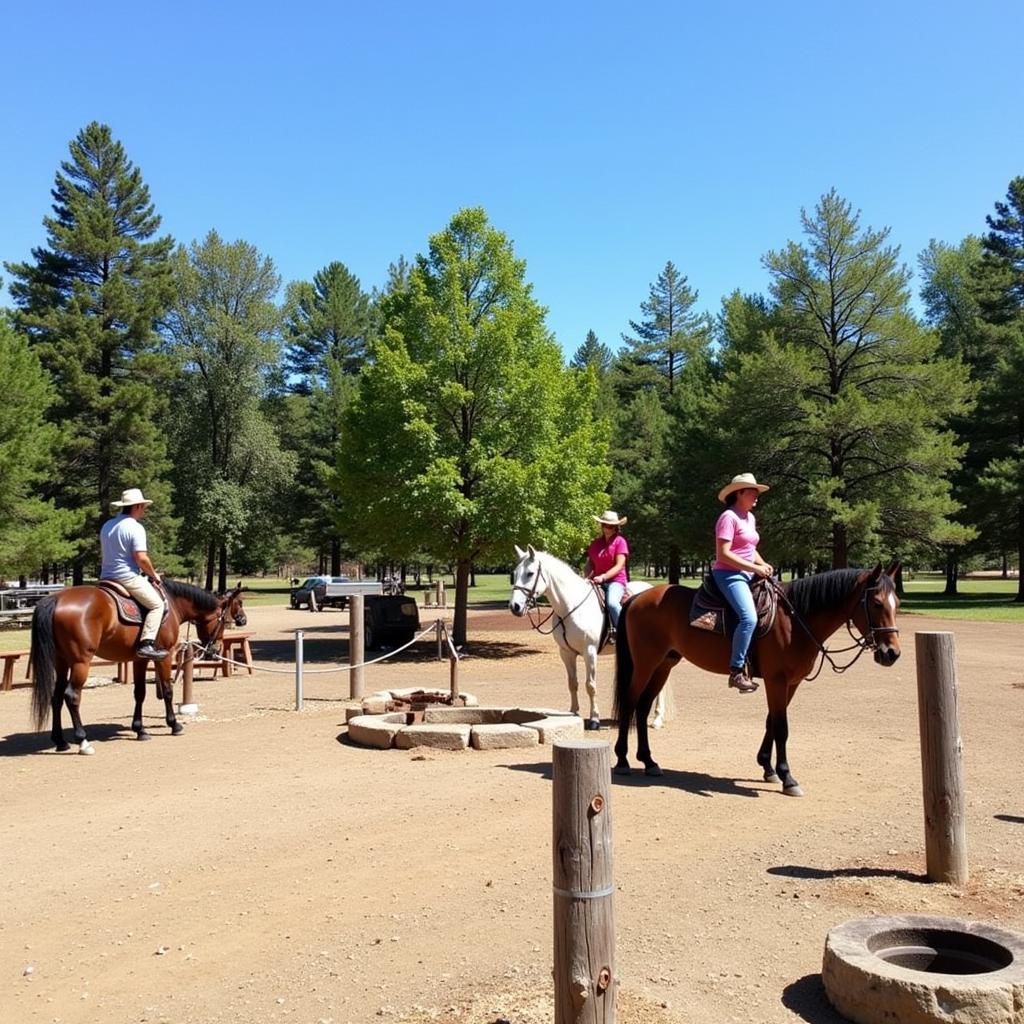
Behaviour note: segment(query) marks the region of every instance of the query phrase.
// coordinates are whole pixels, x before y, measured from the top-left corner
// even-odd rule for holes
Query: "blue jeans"
[[[605,593],[606,605],[611,622],[612,628],[617,629],[619,619],[621,612],[621,607],[626,585],[620,582],[613,581],[602,584]]]
[[[754,577],[753,573],[736,570],[725,570],[713,569],[712,575],[720,590],[738,616],[739,622],[733,635],[730,665],[731,669],[742,669],[746,661],[748,648],[756,626],[757,616],[750,585]]]

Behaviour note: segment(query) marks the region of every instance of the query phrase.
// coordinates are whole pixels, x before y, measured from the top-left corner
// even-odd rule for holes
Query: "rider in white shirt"
[[[153,583],[160,583],[161,579],[148,555],[146,531],[141,522],[147,508],[152,502],[144,498],[141,489],[131,488],[123,492],[120,500],[111,503],[112,507],[122,511],[104,523],[99,535],[102,557],[101,579],[112,580],[124,586],[146,611],[136,653],[138,657],[158,661],[167,657],[168,651],[156,646],[155,641],[161,623],[164,600]]]

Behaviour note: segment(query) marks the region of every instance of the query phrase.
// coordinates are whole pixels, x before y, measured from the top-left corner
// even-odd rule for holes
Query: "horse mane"
[[[853,590],[859,578],[865,570],[854,568],[827,571],[791,581],[785,587],[786,593],[797,614],[805,617],[816,610],[835,607],[843,602]],[[891,580],[884,572],[880,577],[878,583],[885,593],[895,589]]]
[[[219,607],[219,600],[215,595],[194,585],[171,579],[164,578],[162,582],[166,590],[170,595],[191,601],[199,610],[212,611]]]

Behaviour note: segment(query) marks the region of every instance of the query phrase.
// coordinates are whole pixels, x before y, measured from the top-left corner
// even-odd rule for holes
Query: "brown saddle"
[[[737,616],[720,591],[712,575],[708,574],[692,599],[689,616],[689,625],[729,637],[737,624]],[[751,585],[757,616],[757,623],[754,636],[760,638],[767,634],[774,625],[779,599],[779,589],[776,583],[757,577]]]
[[[127,625],[136,625],[141,626],[145,615],[145,610],[141,608],[135,599],[124,586],[112,580],[101,580],[95,585],[108,594],[114,601],[120,623]],[[168,614],[168,608],[165,598],[161,624]]]

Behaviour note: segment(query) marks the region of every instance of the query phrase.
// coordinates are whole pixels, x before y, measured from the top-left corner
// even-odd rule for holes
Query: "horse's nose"
[[[886,667],[891,666],[897,661],[900,656],[900,650],[890,645],[885,645],[878,648],[875,653],[875,659],[878,664]]]
[[[509,609],[512,614],[518,617],[522,616],[522,610],[518,607],[517,603],[514,599],[509,601]]]

